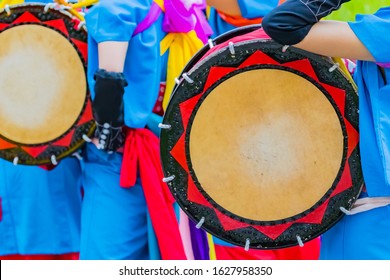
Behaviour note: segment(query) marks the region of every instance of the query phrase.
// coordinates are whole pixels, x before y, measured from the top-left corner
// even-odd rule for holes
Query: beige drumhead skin
[[[38,25],[29,24],[11,28],[0,33],[1,46],[0,51],[0,134],[18,143],[29,144],[38,144],[50,141],[61,136],[74,124],[81,112],[86,97],[87,87],[84,68],[81,59],[72,45],[67,39],[54,30]]]
[[[341,166],[343,151],[343,136],[340,122],[333,107],[320,90],[304,78],[284,70],[261,69],[241,73],[230,78],[214,89],[206,98],[196,114],[190,133],[189,145],[192,165],[198,180],[202,187],[213,200],[222,207],[238,216],[258,221],[275,221],[290,217],[303,212],[316,204],[331,187]]]

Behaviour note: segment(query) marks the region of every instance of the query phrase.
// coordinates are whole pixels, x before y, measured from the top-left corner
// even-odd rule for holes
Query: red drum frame
[[[360,163],[358,123],[358,98],[354,84],[333,60],[292,47],[284,47],[268,38],[258,26],[250,26],[227,33],[208,43],[188,64],[179,78],[163,119],[160,144],[164,178],[179,205],[197,225],[215,236],[228,242],[245,248],[272,249],[300,245],[319,236],[338,222],[353,205],[360,193],[363,183],[363,178]],[[251,147],[241,147],[240,141]],[[292,119],[298,119],[298,124],[293,124]],[[268,162],[276,157],[275,164]],[[309,139],[300,146],[300,142]]]

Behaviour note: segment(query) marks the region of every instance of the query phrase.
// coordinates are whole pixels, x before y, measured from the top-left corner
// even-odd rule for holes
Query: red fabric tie
[[[174,201],[175,201],[166,184],[162,182],[163,174],[160,160],[159,145],[159,139],[149,129],[128,129],[126,132],[126,139],[123,152],[123,157],[120,180],[121,187],[127,188],[135,185],[138,173],[140,176],[149,212],[159,245],[162,259],[169,260],[176,260],[187,259],[185,253],[181,237],[179,230],[178,223],[173,206]]]

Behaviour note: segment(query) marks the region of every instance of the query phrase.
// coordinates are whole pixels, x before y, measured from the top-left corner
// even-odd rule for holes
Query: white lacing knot
[[[161,180],[165,183],[167,183],[173,181],[175,179],[175,175],[171,175],[173,176],[165,177]]]
[[[51,163],[54,165],[58,165],[58,162],[55,155],[52,155],[51,158]]]
[[[301,248],[302,246],[303,248],[304,244],[300,236],[298,235],[296,235],[296,238],[298,243]]]
[[[89,143],[92,142],[91,138],[89,138],[85,133],[84,135],[83,133],[82,138],[84,141]]]
[[[85,21],[81,21],[77,24],[76,29],[78,31],[84,26],[86,26],[86,22]]]
[[[234,43],[233,42],[229,42],[229,50],[232,56],[234,57],[235,56],[235,52]]]
[[[160,123],[158,126],[159,128],[164,129],[170,129],[171,127],[171,125],[170,124],[166,124]]]
[[[7,3],[7,5],[5,5],[4,10],[7,14],[7,16],[10,16],[12,12],[11,11],[10,7]]]
[[[80,153],[76,152],[71,155],[77,158],[77,159],[81,161],[82,159],[83,161],[82,155],[81,157]]]
[[[195,82],[189,77],[187,73],[184,73],[182,76],[184,80],[185,80],[189,83],[191,84]]]
[[[214,43],[212,39],[209,39],[208,42],[209,48],[212,49],[214,47]]]
[[[179,85],[180,84],[180,80],[177,78],[174,79],[176,84]]]
[[[247,238],[245,244],[245,248],[244,246],[245,251],[249,251],[250,245],[250,240],[251,239]]]
[[[339,68],[340,64],[339,63],[335,63],[332,67],[330,67],[328,71],[331,72],[332,72]]]
[[[202,217],[198,223],[196,224],[196,228],[199,229],[201,228],[205,221],[205,217]]]
[[[282,48],[282,52],[285,53],[290,46],[288,45],[284,45]]]

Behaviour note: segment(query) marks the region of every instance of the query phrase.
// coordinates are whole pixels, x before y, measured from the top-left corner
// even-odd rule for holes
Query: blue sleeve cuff
[[[261,0],[263,1],[255,0],[238,0],[238,2],[242,15],[242,17],[249,19],[257,18],[262,17],[265,15],[278,5],[279,0]]]

